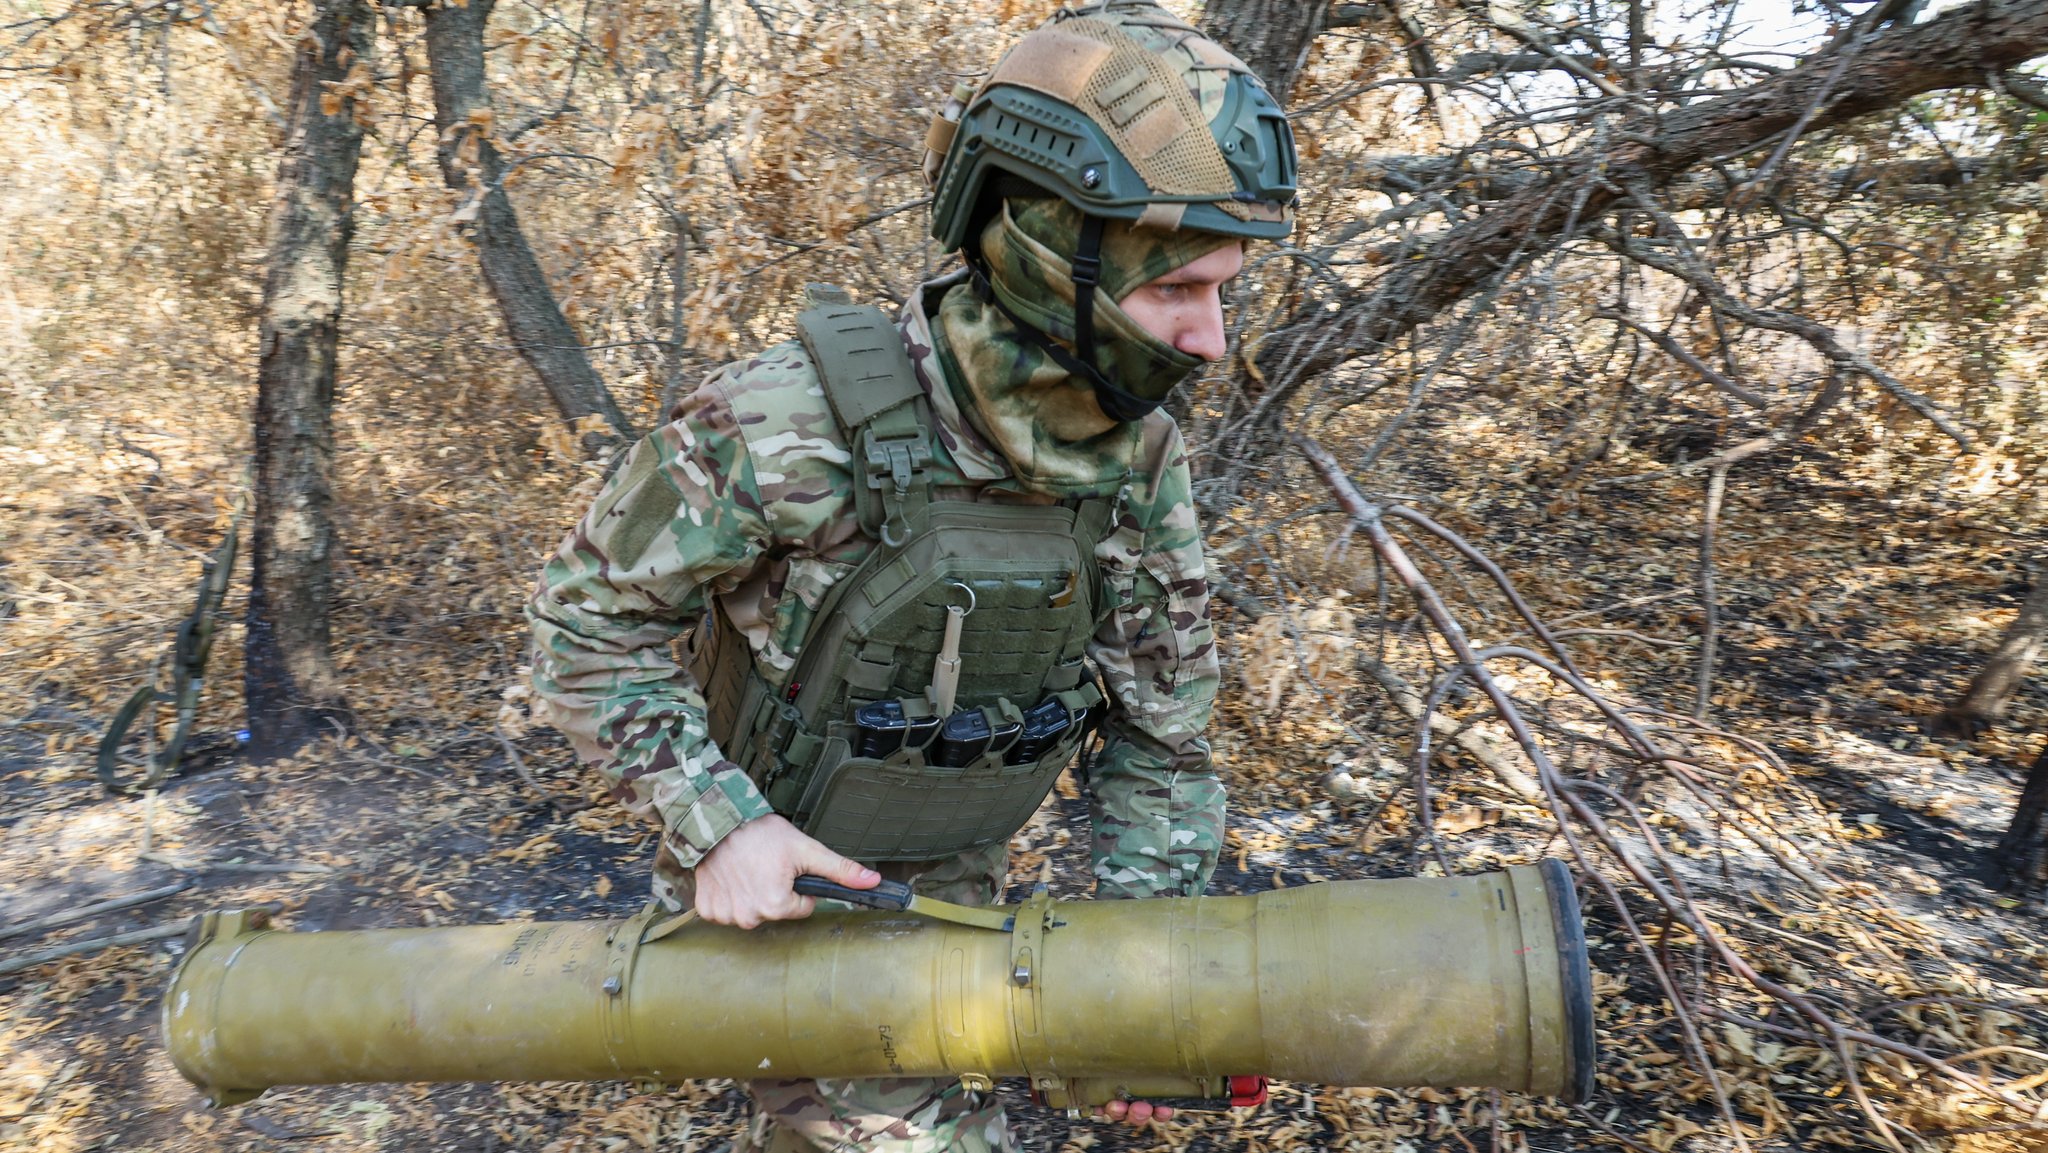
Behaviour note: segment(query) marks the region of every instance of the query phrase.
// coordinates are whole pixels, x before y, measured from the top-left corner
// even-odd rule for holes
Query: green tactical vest
[[[1104,700],[1085,662],[1085,649],[1107,607],[1093,550],[1106,533],[1112,504],[1104,498],[1041,506],[933,499],[926,470],[935,436],[931,414],[896,327],[878,308],[853,304],[842,290],[813,287],[798,328],[833,414],[852,451],[857,513],[864,533],[877,543],[861,564],[827,591],[799,648],[793,672],[780,692],[759,674],[749,645],[715,599],[691,639],[692,670],[705,695],[710,734],[728,758],[744,768],[777,811],[830,848],[857,861],[936,860],[1005,840],[1027,822],[1084,740],[1092,710]],[[997,728],[1053,698],[1064,704],[1073,721],[1041,754],[1011,765],[999,750],[957,767],[932,763],[936,742],[863,757],[853,714],[863,706],[896,700],[908,717],[931,718],[927,694],[951,605],[973,606],[961,623],[957,710],[978,709]]]

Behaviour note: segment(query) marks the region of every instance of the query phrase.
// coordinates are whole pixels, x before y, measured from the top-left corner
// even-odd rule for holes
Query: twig
[[[1554,629],[1554,638],[1561,639],[1584,636],[1607,636],[1642,644],[1652,648],[1685,648],[1689,642],[1649,636],[1632,629],[1588,628]]]
[[[1231,582],[1212,575],[1209,579],[1209,589],[1214,596],[1230,605],[1242,616],[1249,620],[1261,619],[1269,610],[1253,595],[1246,592]]]
[[[1605,822],[1572,791],[1499,682],[1490,675],[1455,617],[1392,537],[1381,520],[1381,509],[1364,499],[1337,461],[1313,439],[1299,434],[1293,439],[1322,475],[1346,509],[1366,531],[1374,549],[1409,590],[1427,618],[1456,654],[1460,668],[1475,681],[1536,767],[1550,805],[1560,819],[1560,830],[1584,871],[1600,885],[1644,956],[1670,1003],[1695,1064],[1712,1091],[1718,1109],[1738,1149],[1749,1151],[1750,1145],[1692,1015],[1668,970],[1654,961],[1655,954],[1613,883],[1591,866],[1576,835],[1562,819],[1566,806],[1588,825],[1629,871],[1670,909],[1677,912],[1678,900],[1614,839]],[[1703,919],[1689,909],[1681,915],[1698,936],[1707,937]],[[1648,840],[1652,854],[1662,856],[1653,836]]]
[[[170,885],[123,897],[106,900],[0,930],[0,939],[45,932],[51,929],[106,913],[127,909],[159,900],[182,892],[194,886],[194,881],[185,880]]]
[[[0,975],[12,974],[73,955],[110,948],[144,943],[182,936],[189,930],[186,924],[156,926],[58,946],[0,961]]]
[[[1358,667],[1379,683],[1388,696],[1410,721],[1420,724],[1428,717],[1427,727],[1443,735],[1489,770],[1516,795],[1526,801],[1541,802],[1544,796],[1540,785],[1524,771],[1510,762],[1502,751],[1481,732],[1437,714],[1426,712],[1421,694],[1400,674],[1383,663],[1369,656],[1359,658]]]
[[[1633,720],[1598,693],[1578,673],[1551,662],[1541,654],[1518,646],[1496,646],[1475,654],[1482,661],[1505,657],[1523,660],[1535,665],[1571,688],[1603,714],[1611,727],[1627,739],[1635,755],[1646,762],[1661,765],[1710,808],[1726,816],[1729,807],[1741,808],[1735,804],[1724,806],[1705,790],[1692,771],[1682,760],[1665,754]],[[1798,864],[1743,822],[1731,821],[1731,827],[1762,849],[1790,873],[1823,895],[1831,891],[1831,886],[1812,871]],[[1768,826],[1767,820],[1743,810],[1748,815]],[[1703,725],[1710,732],[1719,732]]]
[[[1595,1113],[1582,1104],[1574,1104],[1572,1109],[1590,1123],[1607,1135],[1635,1153],[1655,1153],[1655,1151],[1615,1129]]]
[[[2019,1096],[2015,1087],[2035,1087],[2032,1078],[2001,1087],[1959,1068],[1956,1062],[1990,1054],[1989,1049],[1952,1059],[1851,1026],[1829,1015],[1840,1006],[1766,977],[1741,954],[1694,899],[1681,871],[1642,812],[1623,793],[1597,780],[1565,777],[1522,713],[1525,707],[1489,672],[1489,663],[1504,658],[1532,663],[1594,707],[1626,745],[1601,747],[1663,770],[1787,870],[1825,895],[1829,886],[1771,842],[1772,821],[1686,762],[1683,751],[1671,752],[1632,713],[1654,715],[1748,749],[1782,776],[1788,773],[1780,759],[1753,741],[1715,729],[1699,719],[1644,709],[1622,709],[1607,701],[1560,653],[1555,657],[1514,645],[1476,649],[1440,595],[1391,533],[1387,520],[1398,518],[1445,540],[1447,531],[1394,506],[1383,507],[1365,499],[1333,456],[1307,436],[1295,440],[1371,543],[1374,554],[1410,592],[1426,620],[1453,652],[1455,667],[1433,685],[1427,699],[1395,699],[1407,711],[1418,714],[1418,786],[1427,821],[1427,749],[1431,734],[1451,725],[1435,708],[1454,685],[1468,678],[1479,688],[1535,768],[1537,782],[1583,877],[1600,887],[1666,998],[1688,1053],[1712,1095],[1735,1147],[1749,1149],[1749,1133],[1736,1118],[1727,1087],[1703,1040],[1698,1013],[1735,1021],[1729,1014],[1681,995],[1669,950],[1652,945],[1616,881],[1594,867],[1587,850],[1605,850],[1662,912],[1667,932],[1680,927],[1694,938],[1696,962],[1710,960],[1729,976],[1802,1017],[1806,1027],[1766,1026],[1773,1031],[1807,1037],[1832,1050],[1842,1069],[1843,1087],[1870,1125],[1873,1138],[1900,1153],[1907,1130],[1881,1113],[1865,1087],[1857,1050],[1865,1046],[1898,1055],[2031,1117],[2038,1105]],[[1725,494],[1725,468],[1720,465],[1703,543],[1703,567],[1711,570],[1712,534]],[[1898,961],[1900,957],[1850,924],[1845,935]],[[1557,634],[1531,619],[1531,627],[1556,651]],[[1512,589],[1499,569],[1477,561],[1510,594]],[[1392,689],[1373,660],[1360,666]],[[1704,583],[1704,600],[1715,600],[1710,580]],[[1671,737],[1672,728],[1656,727],[1656,733]],[[2020,1053],[2010,1045],[1995,1052]]]
[[[1398,504],[1385,509],[1386,514],[1409,522],[1442,539],[1492,579],[1531,630],[1564,667],[1577,674],[1570,652],[1563,647],[1521,595],[1500,567],[1456,533],[1416,510]]]
[[[526,764],[523,758],[500,724],[493,729],[498,742],[505,753],[512,768],[525,783],[544,800],[562,812],[571,813],[590,807],[590,801],[570,802],[564,801],[542,786]]]
[[[1917,1047],[1861,1030],[1841,1028],[1828,1021],[1819,1021],[1821,1027],[1830,1029],[1844,1039],[1893,1053],[1941,1072],[1965,1087],[1994,1098],[2023,1112],[2032,1113],[2038,1105],[1956,1067],[1953,1063]],[[1709,1015],[1747,1028],[1802,1040],[1825,1040],[1824,1035],[1813,1029],[1773,1024],[1710,1007],[1704,1011]],[[1975,1054],[1965,1054],[1962,1060]]]
[[[1718,618],[1718,605],[1715,584],[1714,548],[1716,531],[1725,493],[1728,466],[1724,464],[1714,468],[1709,478],[1699,546],[1699,587],[1704,616],[1692,714],[1696,720],[1705,721],[1709,707],[1716,657]]]
[[[1688,595],[1687,590],[1675,589],[1668,591],[1630,598],[1607,605],[1565,614],[1554,619],[1553,624],[1559,624],[1592,616],[1602,616],[1617,610],[1634,608]],[[1555,635],[1562,637],[1575,630],[1556,630]]]
[[[248,873],[271,874],[335,873],[335,867],[315,862],[185,862],[158,852],[145,852],[138,855],[139,860],[160,864],[177,871],[201,876],[214,873]]]
[[[1614,322],[1636,332],[1649,340],[1668,355],[1679,361],[1713,387],[1751,407],[1761,410],[1768,408],[1768,398],[1736,382],[1708,365],[1668,334],[1656,331],[1637,322],[1617,309],[1605,308],[1593,313],[1596,317]]]
[[[1746,325],[1795,336],[1811,346],[1834,366],[1834,377],[1862,375],[1918,413],[1954,441],[1965,452],[1976,451],[1973,437],[1924,395],[1907,386],[1875,364],[1867,354],[1847,347],[1831,327],[1808,317],[1778,309],[1753,306],[1739,299],[1695,258],[1677,251],[1657,250],[1607,228],[1593,230],[1599,239],[1614,251],[1642,265],[1666,273],[1694,287],[1718,309]],[[1657,219],[1661,231],[1676,244],[1684,244],[1684,232],[1647,198],[1637,205]],[[1788,438],[1759,438],[1767,448]],[[1808,422],[1804,415],[1793,427]]]
[[[303,1131],[291,1129],[269,1119],[245,1110],[238,1110],[237,1120],[246,1127],[267,1137],[277,1140],[300,1140],[338,1135],[343,1130],[335,1129],[324,1129]]]

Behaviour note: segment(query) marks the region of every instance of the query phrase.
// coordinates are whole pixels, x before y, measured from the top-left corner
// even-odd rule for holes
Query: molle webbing
[[[844,290],[812,284],[806,292],[815,305],[799,316],[799,335],[818,372],[829,405],[853,452],[856,510],[864,532],[878,540],[901,542],[906,521],[929,500],[921,472],[930,459],[930,428],[923,395],[897,329],[876,307],[853,304]]]

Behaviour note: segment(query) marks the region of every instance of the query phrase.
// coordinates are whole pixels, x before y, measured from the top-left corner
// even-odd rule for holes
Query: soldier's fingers
[[[700,877],[692,902],[692,907],[699,918],[712,924],[723,924],[727,923],[720,899],[714,887]]]
[[[744,930],[751,930],[759,926],[762,922],[762,917],[751,907],[742,902],[738,908],[730,912],[730,919],[727,923]]]

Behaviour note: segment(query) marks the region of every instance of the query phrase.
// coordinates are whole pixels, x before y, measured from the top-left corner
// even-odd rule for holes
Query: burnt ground
[[[106,795],[82,768],[88,746],[52,756],[16,732],[0,766],[0,792],[7,806],[0,926],[19,925],[84,905],[184,881],[192,887],[169,898],[9,943],[8,954],[186,921],[203,910],[267,905],[277,909],[280,925],[307,930],[621,917],[640,910],[651,835],[582,797],[564,746],[548,736],[526,742],[550,798],[520,784],[496,748],[436,755],[401,740],[379,748],[336,749],[276,768],[251,766],[228,752],[205,756],[150,801]],[[547,1147],[623,1101],[647,1107],[668,1139],[689,1134],[682,1147],[717,1149],[747,1110],[744,1095],[723,1081],[650,1096],[627,1087],[367,1086],[277,1090],[248,1105],[213,1111],[171,1066],[157,1035],[156,1002],[184,942],[170,941],[70,958],[0,980],[0,1045],[14,1089],[37,1085],[0,1123],[0,1148],[93,1149],[430,1148],[480,1152]],[[1070,1122],[1025,1100],[1019,1085],[1005,1085],[1029,1148],[1049,1148],[1067,1140]],[[1078,893],[1085,873],[1084,846],[1055,848],[1051,887],[1064,896]],[[1082,801],[1059,798],[1057,805],[1086,820]],[[143,824],[153,826],[145,858]],[[1218,878],[1235,887],[1251,877]]]
[[[557,738],[536,733],[519,744],[540,794],[511,770],[497,741],[413,731],[327,744],[294,761],[256,767],[218,738],[154,799],[104,796],[88,770],[91,742],[55,713],[1,733],[0,926],[14,926],[97,901],[185,880],[191,888],[152,904],[0,943],[0,957],[151,926],[174,926],[207,909],[271,904],[286,927],[308,930],[628,916],[640,907],[650,834],[599,802]],[[73,956],[0,979],[0,1147],[45,1150],[441,1150],[720,1149],[745,1112],[744,1096],[724,1081],[648,1093],[629,1085],[348,1086],[275,1090],[252,1104],[215,1111],[172,1068],[157,1036],[156,1003],[183,942],[164,941]],[[2048,926],[2038,909],[1984,889],[1975,873],[2017,795],[2018,769],[1931,745],[1905,727],[1830,727],[1827,742],[1795,753],[1799,780],[1838,815],[1853,851],[1828,860],[1838,874],[1879,885],[1893,907],[1941,943],[1919,962],[2020,986],[2048,985]],[[1190,1120],[1140,1135],[1068,1119],[1025,1102],[1018,1084],[1003,1086],[1025,1149],[1471,1149],[1487,1126],[1411,1124],[1415,1099],[1281,1086],[1265,1111]],[[1211,891],[1236,892],[1331,879],[1407,874],[1420,858],[1410,842],[1366,821],[1379,806],[1252,778],[1238,782],[1231,844]],[[1482,867],[1527,845],[1539,818],[1506,802],[1482,779],[1454,783],[1438,802],[1452,818],[1441,838],[1461,869]],[[1016,844],[1012,899],[1041,877],[1062,897],[1085,892],[1085,805],[1065,786]],[[1655,987],[1623,963],[1626,947],[1611,915],[1588,897],[1594,966],[1617,977],[1606,996],[1654,1001]],[[1664,1117],[1610,1076],[1591,1108],[1620,1129]],[[1556,1127],[1521,1123],[1518,1148],[1541,1150],[1608,1142],[1552,1109]],[[1720,865],[1722,883],[1782,898],[1783,878],[1732,853]],[[1608,1045],[1669,1044],[1669,1023],[1637,1034],[1620,1025]],[[1360,1133],[1379,1117],[1388,1129],[1368,1141]],[[1693,882],[1714,884],[1704,865]]]

